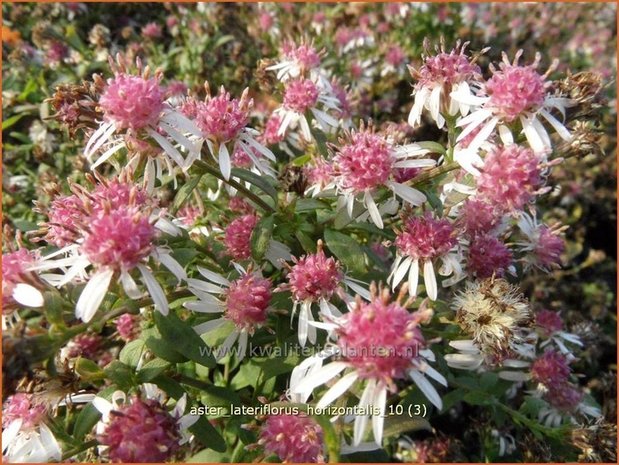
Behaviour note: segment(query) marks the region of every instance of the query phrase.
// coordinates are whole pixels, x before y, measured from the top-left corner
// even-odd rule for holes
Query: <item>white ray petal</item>
[[[329,405],[347,391],[358,378],[359,377],[358,373],[355,371],[345,375],[339,380],[325,393],[317,404],[315,408],[322,409]]]
[[[302,393],[307,390],[311,391],[318,386],[326,383],[336,376],[348,366],[348,364],[344,362],[332,362],[311,371],[311,376],[305,376],[298,382],[294,388],[291,386],[292,392]],[[316,366],[310,364],[310,368]]]
[[[135,281],[131,276],[128,271],[123,270],[120,276],[120,280],[124,290],[128,297],[134,300],[138,299],[142,296],[142,292],[139,289]]]
[[[218,155],[218,159],[220,170],[225,180],[229,180],[231,173],[231,162],[230,155],[225,143],[220,143]]]
[[[369,415],[357,415],[355,419],[354,426],[354,444],[356,445],[360,444],[363,438],[369,417]],[[374,379],[369,379],[363,392],[358,405],[360,411],[366,409],[372,399],[376,383]]]
[[[211,331],[218,328],[227,322],[226,318],[221,317],[221,318],[214,319],[197,325],[193,328],[199,335],[203,334]]]
[[[13,299],[22,305],[35,308],[42,307],[44,303],[44,298],[40,291],[34,287],[28,284],[24,283],[19,283],[14,287],[12,295]]]
[[[390,182],[389,186],[393,191],[397,195],[407,202],[414,206],[418,206],[427,200],[426,196],[418,190],[403,184],[398,183],[394,182]]]
[[[138,268],[142,275],[144,283],[147,288],[149,293],[153,299],[153,302],[157,310],[164,315],[167,315],[169,311],[168,303],[164,292],[161,286],[147,267],[139,263]]]
[[[364,194],[364,200],[369,213],[371,218],[374,223],[379,229],[383,229],[384,225],[379,211],[377,206],[370,192],[366,191]]]
[[[111,279],[115,271],[110,269],[106,269],[96,273],[91,277],[81,293],[76,306],[76,316],[85,322],[89,322],[97,311],[103,300],[108,290]]]
[[[429,401],[440,411],[442,408],[442,401],[439,394],[431,383],[426,379],[424,375],[415,370],[410,370],[409,373],[411,377],[415,383],[420,389]]]
[[[384,422],[386,410],[386,405],[387,387],[381,384],[378,384],[375,389],[374,399],[372,404],[380,409],[379,415],[373,415],[372,420],[373,433],[376,444],[382,445],[383,430],[384,426]]]
[[[424,281],[426,289],[426,292],[429,298],[434,301],[437,297],[437,283],[433,265],[431,260],[426,260],[424,263]]]
[[[412,257],[408,256],[400,263],[396,271],[395,270],[392,286],[392,291],[397,287],[409,270],[413,261]]]
[[[161,253],[157,257],[162,264],[171,272],[175,275],[179,283],[183,280],[187,280],[187,274],[182,266],[169,254]]]
[[[419,278],[419,259],[414,259],[411,264],[408,275],[408,279],[409,295],[413,296],[417,295],[417,291]]]

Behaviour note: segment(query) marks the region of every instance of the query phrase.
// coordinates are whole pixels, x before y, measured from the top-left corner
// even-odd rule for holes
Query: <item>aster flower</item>
[[[395,170],[401,168],[421,168],[435,166],[435,161],[431,159],[422,159],[416,158],[431,152],[416,144],[396,146],[385,136],[375,133],[370,128],[366,129],[362,127],[359,131],[350,133],[347,140],[340,140],[340,144],[333,162],[337,191],[343,195],[340,207],[346,206],[349,216],[353,218],[353,210],[356,197],[362,196],[362,201],[375,225],[382,229],[383,225],[382,217],[373,195],[380,187],[385,187],[411,205],[417,206],[426,201],[425,195],[418,190],[397,182],[393,179]]]
[[[168,305],[163,290],[148,267],[149,258],[169,269],[180,281],[186,277],[185,271],[171,255],[169,250],[156,244],[159,232],[177,233],[175,227],[163,217],[163,212],[156,210],[156,201],[136,186],[125,182],[113,181],[98,185],[91,193],[84,190],[75,193],[82,205],[74,204],[76,214],[74,218],[75,234],[73,243],[45,257],[29,269],[40,271],[58,269],[64,270],[64,274],[45,277],[59,288],[79,276],[83,276],[91,265],[94,269],[76,304],[76,316],[84,321],[90,321],[101,304],[113,279],[118,278],[128,298],[137,299],[143,296],[131,274],[135,268],[139,271],[157,309],[164,314],[168,314]],[[55,258],[64,254],[65,258]]]
[[[13,463],[25,463],[57,461],[61,460],[62,451],[58,442],[45,422],[47,415],[47,409],[43,404],[37,403],[33,394],[17,393],[4,400],[2,410],[2,448],[3,460]]]
[[[318,52],[312,44],[302,43],[298,46],[291,42],[284,42],[282,46],[282,56],[280,61],[274,65],[265,68],[271,71],[277,71],[277,79],[284,82],[290,79],[295,79],[304,76],[323,74],[319,68],[323,52]]]
[[[30,266],[37,262],[38,258],[37,253],[23,248],[18,249],[20,250],[3,254],[2,259],[2,301],[3,313],[7,312],[18,304],[28,307],[42,307],[44,303],[43,296],[39,288],[42,284],[34,272],[29,271]]]
[[[84,152],[89,161],[97,152],[102,152],[90,168],[95,168],[122,149],[127,147],[126,136],[140,140],[152,139],[162,149],[166,164],[170,166],[172,162],[184,170],[190,166],[175,145],[179,146],[189,153],[189,159],[197,159],[201,147],[198,139],[201,135],[199,128],[190,120],[167,103],[164,89],[160,84],[162,73],[158,71],[152,78],[147,67],[140,75],[129,75],[124,66],[111,64],[115,73],[114,78],[110,78],[105,85],[98,104],[105,116],[99,127],[88,140]],[[138,69],[142,68],[139,61]]]
[[[532,200],[542,184],[542,174],[539,156],[529,149],[513,144],[511,145],[494,147],[485,157],[481,173],[476,179],[477,187],[477,196],[481,199],[486,201],[497,209],[505,213],[521,210]]]
[[[391,302],[387,288],[378,295],[373,287],[371,301],[367,304],[358,297],[350,312],[332,322],[320,326],[332,330],[335,336],[334,343],[321,352],[305,360],[292,371],[289,390],[306,400],[318,386],[327,383],[341,373],[345,374],[323,394],[315,407],[325,408],[356,385],[363,391],[357,408],[365,409],[370,406],[380,412],[376,415],[364,414],[356,415],[354,426],[354,445],[360,444],[364,436],[369,417],[372,416],[372,429],[375,442],[381,445],[388,392],[396,392],[396,380],[411,379],[438,410],[442,408],[441,397],[425,375],[446,386],[446,379],[427,363],[426,359],[435,360],[432,352],[427,349],[419,324],[431,318],[431,311],[420,311],[409,313],[399,300]],[[324,360],[337,355],[337,360],[323,365]]]
[[[493,276],[502,277],[508,272],[514,273],[512,264],[513,260],[513,256],[511,252],[505,244],[497,238],[487,234],[475,236],[469,245],[467,255],[466,266],[469,274],[481,279],[489,278]]]
[[[308,187],[305,192],[313,197],[317,197],[322,193],[334,189],[335,187],[333,168],[332,164],[328,161],[321,157],[316,157],[312,159],[311,163],[304,166],[304,172],[307,178],[308,183]]]
[[[257,158],[256,152],[270,160],[275,162],[275,157],[272,152],[257,141],[258,131],[248,126],[250,111],[253,105],[253,99],[249,98],[249,88],[245,89],[240,99],[232,98],[222,85],[218,96],[214,97],[210,94],[208,83],[204,83],[207,93],[206,101],[202,102],[190,101],[184,105],[183,110],[187,116],[194,118],[195,122],[205,139],[210,152],[214,159],[218,161],[221,172],[226,180],[230,179],[231,171],[231,155],[241,149],[257,167],[264,163]]]
[[[524,259],[526,268],[529,269],[534,266],[544,271],[548,271],[561,266],[561,256],[565,249],[565,241],[560,235],[565,228],[559,225],[551,227],[538,223],[535,217],[527,214],[523,212],[518,221],[518,227],[525,237],[523,240],[516,243],[520,251],[526,254]]]
[[[286,81],[282,105],[273,113],[279,116],[281,122],[277,133],[281,136],[286,134],[289,128],[300,126],[300,134],[303,139],[308,142],[313,140],[309,122],[306,115],[311,114],[324,132],[328,132],[339,125],[338,120],[332,116],[327,111],[338,111],[339,100],[332,94],[330,83],[328,87],[315,81],[301,77],[293,80]]]
[[[478,57],[476,56],[471,59],[466,55],[465,50],[468,43],[464,43],[461,47],[459,43],[449,53],[445,52],[443,43],[434,56],[429,53],[425,42],[426,54],[423,58],[423,64],[418,71],[409,66],[411,74],[416,81],[413,94],[415,98],[413,106],[409,115],[408,122],[413,127],[420,125],[423,109],[427,110],[440,129],[445,125],[445,115],[454,116],[459,113],[463,115],[467,114],[469,110],[469,105],[460,102],[453,98],[452,92],[470,92],[469,83],[475,85],[481,80],[481,70],[475,63]]]
[[[532,65],[517,65],[523,51],[519,50],[511,64],[504,53],[503,62],[499,65],[499,69],[491,68],[493,75],[482,87],[481,94],[486,96],[474,95],[470,88],[461,88],[451,93],[451,97],[462,104],[479,107],[467,116],[458,121],[457,126],[464,128],[456,140],[461,140],[481,125],[481,129],[468,147],[475,150],[487,139],[497,126],[501,137],[504,143],[510,143],[512,139],[513,123],[519,121],[530,147],[537,153],[543,153],[551,148],[551,142],[547,131],[538,117],[543,117],[565,141],[571,141],[571,136],[563,124],[549,112],[555,108],[565,117],[565,108],[571,106],[571,100],[565,98],[549,96],[548,91],[551,83],[545,79],[556,66],[556,61],[545,74],[540,75],[536,70],[542,57],[538,53]]]
[[[139,395],[128,397],[124,391],[114,391],[110,401],[98,396],[91,401],[94,406],[103,416],[96,426],[97,437],[100,444],[99,450],[109,457],[110,461],[132,463],[164,462],[172,458],[181,445],[190,441],[191,436],[188,430],[199,418],[195,415],[184,415],[187,399],[184,393],[171,410],[168,406],[165,393],[154,384],[146,383],[141,385]]]
[[[445,359],[450,367],[473,370],[485,363],[492,365],[500,362],[514,353],[523,353],[528,350],[527,329],[531,321],[531,315],[529,304],[517,288],[504,280],[491,278],[479,281],[467,281],[465,289],[454,298],[452,307],[456,312],[456,321],[465,333],[473,339],[452,341],[448,344],[460,352],[445,355]]]
[[[299,307],[298,336],[300,345],[304,347],[308,339],[313,345],[316,341],[316,328],[312,325],[314,318],[312,311],[312,304],[318,304],[321,316],[326,318],[339,317],[341,313],[330,301],[333,295],[337,295],[347,303],[353,299],[345,293],[343,286],[347,287],[366,299],[370,298],[369,292],[361,286],[361,282],[346,276],[341,269],[341,264],[333,257],[327,258],[323,250],[322,241],[319,240],[316,254],[308,254],[299,258],[293,258],[294,265],[286,265],[289,271],[287,278],[288,282],[280,287],[279,290],[288,290],[292,293],[293,305],[291,315],[292,319]]]
[[[299,463],[324,463],[324,451],[323,432],[321,427],[315,420],[303,413],[296,415],[269,415],[260,427],[258,444],[263,446],[265,451],[270,454],[275,454],[282,462]]]
[[[455,255],[448,255],[449,251],[457,244],[454,227],[447,219],[436,219],[432,217],[431,213],[427,212],[424,216],[413,216],[404,220],[404,229],[397,233],[395,244],[398,251],[388,280],[391,280],[393,289],[408,275],[408,289],[411,296],[416,295],[417,291],[420,268],[422,266],[426,291],[430,300],[436,300],[438,291],[434,267],[434,263],[439,259],[443,260],[442,275],[446,272],[455,273],[460,276],[462,272],[460,264]]]
[[[256,225],[259,219],[257,215],[253,213],[248,213],[237,218],[230,222],[224,230],[224,244],[228,255],[235,260],[247,260],[251,259],[251,236]],[[265,258],[277,268],[281,268],[281,260],[285,261],[291,259],[290,249],[284,244],[274,239],[270,239],[265,254]]]
[[[198,271],[207,281],[191,278],[187,280],[191,292],[198,297],[198,301],[191,301],[184,303],[184,307],[190,310],[201,313],[222,313],[221,317],[206,322],[193,327],[198,334],[204,334],[231,323],[232,329],[217,353],[219,359],[229,354],[232,346],[238,339],[239,345],[237,353],[238,359],[242,360],[245,356],[249,336],[253,335],[256,329],[264,325],[267,320],[272,291],[271,281],[262,277],[257,273],[248,272],[237,264],[236,269],[240,273],[240,277],[232,281],[203,267],[198,267]]]
[[[559,313],[544,309],[537,312],[535,316],[535,322],[536,328],[540,334],[545,340],[540,343],[540,347],[543,348],[551,344],[556,345],[563,354],[571,354],[570,349],[565,345],[568,343],[582,347],[583,343],[578,335],[565,331],[564,323]]]

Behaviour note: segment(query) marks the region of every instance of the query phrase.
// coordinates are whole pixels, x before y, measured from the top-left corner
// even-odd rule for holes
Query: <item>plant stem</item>
[[[232,178],[226,180],[218,169],[218,168],[211,164],[202,160],[195,160],[194,165],[204,172],[210,174],[211,174],[242,193],[251,201],[264,210],[270,213],[275,211],[270,205],[263,200],[256,194]]]
[[[415,177],[411,185],[413,186],[422,184],[432,179],[454,170],[459,168],[459,164],[455,162],[450,162],[426,171]]]
[[[92,440],[84,443],[77,447],[70,449],[63,454],[61,461],[65,461],[70,458],[79,453],[87,450],[98,445],[98,441]]]

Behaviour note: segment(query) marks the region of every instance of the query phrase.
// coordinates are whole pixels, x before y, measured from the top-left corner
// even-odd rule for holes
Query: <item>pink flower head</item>
[[[55,65],[60,63],[68,56],[69,52],[69,48],[63,43],[59,41],[52,41],[46,51],[45,56],[46,62],[50,64]]]
[[[285,136],[279,134],[279,129],[281,125],[282,120],[280,116],[276,113],[272,113],[266,122],[264,130],[261,139],[264,144],[269,145],[275,144],[283,141]]]
[[[139,329],[139,325],[138,318],[134,315],[126,313],[119,317],[116,321],[116,328],[120,337],[125,341],[129,341],[133,340],[137,337]]]
[[[80,356],[91,359],[95,359],[101,348],[103,341],[102,337],[98,334],[94,333],[83,333],[74,337],[67,345],[67,356],[70,358],[75,358]]]
[[[251,257],[251,247],[250,243],[253,230],[259,218],[253,214],[247,214],[232,221],[225,229],[224,243],[229,256],[236,260],[243,260]]]
[[[560,312],[554,312],[550,310],[545,309],[537,312],[535,321],[537,326],[541,329],[546,336],[549,336],[556,332],[563,330],[564,326],[563,321],[559,313]]]
[[[284,53],[287,59],[294,61],[298,64],[302,71],[307,71],[320,65],[320,56],[316,49],[310,45],[306,44],[302,44],[296,47],[293,43],[288,43],[283,46]]]
[[[165,92],[160,85],[158,79],[154,78],[146,79],[140,76],[135,76],[124,74],[118,74],[113,79],[109,79],[106,87],[99,101],[101,107],[107,120],[113,122],[118,130],[126,128],[136,130],[142,129],[148,126],[155,126],[164,107]]]
[[[432,217],[431,213],[427,212],[424,216],[413,216],[404,221],[404,230],[399,233],[396,238],[395,243],[398,250],[402,255],[409,256],[416,260],[433,260],[446,254],[449,250],[455,246],[457,242],[454,229],[451,223],[445,219],[437,219]]]
[[[531,373],[532,379],[548,387],[556,387],[567,382],[571,371],[566,356],[553,350],[547,350],[539,357],[534,361],[531,367]]]
[[[261,427],[259,435],[259,441],[268,453],[277,455],[281,461],[288,463],[308,463],[323,462],[323,431],[319,424],[307,415],[301,413],[297,415],[272,415],[268,417]]]
[[[271,13],[263,11],[259,15],[258,20],[261,30],[266,31],[270,30],[273,26],[274,24],[274,18]]]
[[[143,27],[141,31],[142,37],[152,39],[158,38],[162,36],[162,27],[158,24],[154,22],[150,22]]]
[[[571,412],[575,411],[584,398],[584,393],[583,393],[575,387],[568,383],[564,383],[557,386],[551,387],[544,398],[554,407],[560,411]]]
[[[392,379],[405,379],[407,370],[411,368],[411,362],[418,357],[418,352],[424,345],[424,339],[418,326],[419,318],[417,314],[409,312],[397,302],[390,303],[388,294],[384,294],[373,298],[371,302],[365,303],[358,299],[352,310],[344,315],[341,327],[337,330],[339,338],[337,343],[341,350],[342,357],[346,362],[355,367],[362,378],[370,378],[382,381],[392,386]]]
[[[22,248],[17,251],[8,253],[2,255],[2,298],[3,306],[7,306],[15,303],[12,297],[13,291],[16,285],[25,281],[29,273],[26,269],[29,265],[33,263],[36,257],[34,252]]]
[[[411,70],[412,75],[417,81],[414,89],[442,87],[446,86],[450,88],[459,83],[479,78],[481,74],[481,70],[477,65],[473,63],[465,53],[465,46],[457,46],[448,53],[442,51],[436,55],[426,56],[423,64],[418,71]]]
[[[83,201],[76,194],[65,196],[58,196],[52,201],[47,213],[48,217],[47,226],[47,232],[44,239],[49,243],[59,247],[63,247],[73,243],[79,238],[78,227],[84,223],[86,213]]]
[[[332,165],[322,157],[318,157],[313,160],[313,164],[304,166],[304,170],[308,180],[309,184],[324,187],[332,182],[334,173]]]
[[[471,238],[480,234],[486,234],[492,231],[500,222],[500,217],[497,213],[494,207],[486,202],[472,198],[465,201],[462,208],[458,222],[468,237]]]
[[[469,248],[467,266],[471,273],[475,275],[480,279],[488,278],[493,276],[502,277],[511,264],[513,259],[512,254],[505,244],[493,236],[487,235],[479,235],[473,239]]]
[[[253,166],[253,162],[249,155],[248,155],[246,151],[239,147],[234,152],[231,159],[233,166],[241,168],[250,168]],[[256,153],[257,157],[260,154]]]
[[[186,95],[188,88],[186,84],[180,81],[175,81],[170,82],[165,88],[166,97],[181,96]]]
[[[145,400],[135,397],[128,403],[116,410],[112,410],[110,422],[106,429],[98,438],[100,444],[108,446],[109,461],[129,463],[166,462],[178,451],[180,436],[177,421],[158,401],[149,399]]]
[[[402,48],[397,45],[390,45],[385,54],[385,61],[392,66],[396,68],[404,63],[406,59],[406,55],[402,49]]]
[[[100,267],[107,267],[117,270],[130,270],[149,255],[153,249],[156,236],[156,230],[148,215],[136,208],[123,208],[100,213],[91,219],[81,250],[92,263]]]
[[[533,252],[535,256],[536,262],[541,268],[546,269],[556,267],[561,265],[561,256],[565,249],[565,242],[563,238],[556,234],[549,228],[545,226],[541,226],[538,231],[537,238]]]
[[[317,253],[304,256],[297,260],[290,270],[288,277],[289,286],[295,301],[317,301],[321,299],[329,299],[337,289],[342,279],[342,274],[340,264],[332,257],[327,258],[320,246]]]
[[[283,104],[285,108],[301,114],[303,114],[308,110],[316,105],[319,96],[319,92],[318,88],[314,82],[308,79],[300,78],[286,82]]]
[[[136,207],[146,209],[155,206],[156,201],[137,185],[130,183],[114,180],[97,185],[91,194],[92,208],[94,212],[100,212],[106,210],[115,210],[127,207]]]
[[[254,214],[255,210],[243,197],[239,196],[234,196],[229,199],[228,207],[231,211],[243,214]]]
[[[492,205],[504,212],[520,210],[530,201],[534,198],[535,193],[542,183],[539,157],[530,149],[514,145],[494,148],[486,157],[480,175],[477,179],[478,195]]]
[[[332,80],[331,84],[332,88],[331,90],[333,95],[337,99],[339,103],[339,107],[340,117],[345,118],[351,116],[352,112],[352,106],[350,100],[349,95],[345,88],[338,82],[336,80]]]
[[[393,171],[394,160],[389,142],[382,136],[374,133],[369,130],[363,130],[352,134],[350,143],[341,146],[334,160],[334,164],[342,182],[343,187],[357,192],[361,192],[379,187],[387,182]]]
[[[199,103],[197,108],[196,123],[206,136],[220,143],[228,142],[235,139],[242,130],[247,126],[249,119],[249,112],[254,101],[247,97],[247,92],[244,92],[241,99],[231,98],[230,94],[222,86],[220,93],[217,97],[210,98],[207,102]]]
[[[189,204],[185,204],[177,213],[177,219],[181,221],[184,226],[190,227],[194,225],[200,217],[201,217],[202,213],[199,207]]]
[[[520,54],[515,57],[514,64],[509,64],[506,60],[500,64],[500,70],[493,70],[493,75],[485,84],[486,92],[490,98],[488,105],[505,121],[510,122],[527,112],[534,112],[544,103],[547,85],[544,76],[540,75],[536,70],[539,58],[532,64],[527,66],[521,66],[517,65]]]
[[[7,428],[14,420],[22,420],[21,429],[32,429],[39,425],[46,415],[46,408],[44,404],[40,403],[36,403],[33,394],[21,393],[17,393],[5,399],[2,409],[2,425],[3,429]]]
[[[245,274],[244,276],[232,282],[226,292],[226,305],[225,318],[233,322],[239,330],[248,330],[251,335],[256,327],[264,323],[267,317],[267,311],[271,298],[271,284],[270,280],[251,274]]]

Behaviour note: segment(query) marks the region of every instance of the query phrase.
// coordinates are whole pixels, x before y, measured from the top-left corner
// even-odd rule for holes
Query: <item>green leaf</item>
[[[88,381],[94,381],[104,379],[105,374],[101,368],[93,361],[86,358],[79,357],[75,365],[75,371],[83,380]]]
[[[327,229],[324,233],[325,242],[330,251],[345,265],[355,274],[362,274],[366,272],[365,261],[365,254],[357,242],[351,237],[336,231]]]
[[[135,381],[134,373],[131,367],[119,361],[113,361],[104,370],[106,377],[116,384],[120,390],[127,391],[137,384]]]
[[[472,391],[467,393],[463,396],[463,400],[471,405],[490,405],[494,403],[493,398],[489,396],[486,392],[478,390]]]
[[[178,191],[174,199],[170,212],[174,214],[185,204],[190,197],[195,188],[197,187],[203,175],[196,175],[184,184]]]
[[[410,417],[407,415],[394,415],[386,417],[384,425],[384,437],[389,437],[398,436],[406,432],[422,430],[432,431],[432,428],[430,424],[425,418],[417,416]]]
[[[128,343],[124,346],[120,352],[119,356],[119,360],[123,363],[136,368],[138,364],[144,350],[145,343],[142,339],[138,339]]]
[[[269,242],[272,236],[275,218],[271,215],[261,219],[257,224],[252,233],[251,238],[251,250],[253,258],[258,261],[262,259],[268,248]]]
[[[155,322],[163,338],[168,342],[174,344],[175,350],[179,352],[191,360],[202,365],[212,368],[217,364],[211,353],[212,351],[198,335],[191,326],[177,317],[174,313],[164,316],[158,312],[154,312],[154,318]]]
[[[299,213],[301,212],[312,211],[319,209],[329,208],[329,204],[326,202],[318,199],[312,198],[301,198],[296,202],[295,211]]]
[[[225,463],[229,462],[229,456],[224,452],[217,452],[209,449],[205,449],[192,456],[187,459],[187,463]]]
[[[17,123],[25,114],[21,113],[12,116],[2,121],[2,130],[3,131],[9,128]]]
[[[321,154],[323,158],[328,159],[329,157],[329,153],[327,145],[327,138],[323,131],[317,128],[312,128],[311,130],[316,142],[316,145],[320,154]]]
[[[446,150],[444,146],[436,142],[430,141],[420,141],[422,142],[417,142],[415,143],[421,147],[421,148],[429,150],[433,153],[441,154],[444,155],[446,154]]]
[[[265,179],[265,177],[262,177],[252,172],[243,169],[237,168],[233,168],[231,171],[233,177],[236,177],[248,182],[264,192],[271,197],[277,205],[278,195],[276,188]]]
[[[295,232],[295,236],[303,248],[305,252],[312,253],[316,252],[316,242],[314,241],[306,234],[302,231],[298,230]]]
[[[144,364],[138,373],[138,380],[143,383],[148,382],[155,378],[161,374],[170,366],[169,362],[160,358],[156,358],[149,361]]]
[[[169,362],[176,363],[182,363],[187,361],[188,359],[177,351],[174,347],[174,345],[170,344],[162,338],[152,337],[148,337],[145,342],[150,351],[155,355],[160,358]]]
[[[222,437],[215,429],[206,418],[202,416],[189,429],[190,432],[194,434],[195,438],[204,445],[204,446],[219,452],[223,452],[227,449],[226,444]]]

